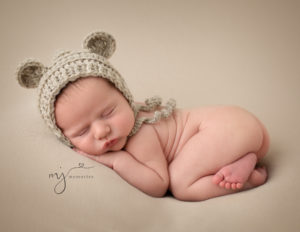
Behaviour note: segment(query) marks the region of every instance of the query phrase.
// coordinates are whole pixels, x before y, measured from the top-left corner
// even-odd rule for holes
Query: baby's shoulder
[[[157,134],[154,127],[151,125],[147,125],[147,124],[142,126],[138,132],[129,139],[127,145],[125,146],[125,150],[138,160],[143,163],[147,163],[147,162],[155,160],[158,157],[165,157],[164,152]]]
[[[144,149],[153,147],[155,145],[160,145],[156,143],[159,140],[158,135],[153,125],[149,124],[146,124],[142,125],[138,132],[134,135],[130,137],[129,138],[127,144],[125,148],[128,152],[129,151],[133,149],[140,149],[144,148]]]

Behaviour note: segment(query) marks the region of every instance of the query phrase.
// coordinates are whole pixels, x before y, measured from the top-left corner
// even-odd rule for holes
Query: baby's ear
[[[22,87],[29,88],[36,88],[38,85],[41,78],[42,77],[45,70],[45,68],[43,64],[37,61],[33,60],[30,59],[22,63],[17,69],[17,79],[19,83]]]
[[[94,53],[96,53],[106,58],[110,58],[114,52],[116,48],[116,42],[114,38],[110,35],[104,32],[94,32],[86,37],[85,41],[84,39],[83,47]]]

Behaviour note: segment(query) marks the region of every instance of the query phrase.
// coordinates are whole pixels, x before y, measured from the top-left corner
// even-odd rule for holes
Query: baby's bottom
[[[249,189],[263,184],[266,180],[267,176],[267,170],[263,167],[255,167],[258,160],[264,157],[267,152],[269,145],[269,139],[267,131],[261,123],[255,118],[252,126],[250,122],[248,129],[241,133],[234,133],[227,137],[214,127],[212,128],[208,127],[198,132],[188,141],[180,152],[171,163],[169,167],[170,177],[170,189],[176,199],[188,201],[196,201],[203,200],[236,192],[242,190]],[[219,123],[214,121],[214,125]]]

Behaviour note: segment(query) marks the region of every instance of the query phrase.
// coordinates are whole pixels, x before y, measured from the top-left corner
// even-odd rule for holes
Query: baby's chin
[[[110,149],[105,152],[106,153],[110,152],[114,152],[121,151],[125,146],[125,144],[121,146],[117,146]]]
[[[119,151],[121,150],[126,146],[127,142],[127,137],[119,139],[117,143],[112,146],[111,149],[113,151]]]

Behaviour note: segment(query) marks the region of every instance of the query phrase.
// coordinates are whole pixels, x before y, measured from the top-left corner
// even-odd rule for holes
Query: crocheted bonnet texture
[[[154,97],[146,100],[144,105],[138,105],[134,103],[133,97],[121,75],[118,72],[107,60],[114,52],[116,48],[116,43],[114,38],[110,35],[104,32],[94,32],[87,36],[83,43],[84,50],[80,51],[67,51],[60,53],[56,58],[55,56],[52,66],[46,67],[40,62],[32,59],[27,60],[18,66],[16,75],[19,83],[22,87],[29,88],[37,88],[38,92],[38,106],[42,117],[52,132],[65,144],[72,147],[70,140],[63,134],[56,124],[55,115],[55,101],[60,92],[68,83],[73,82],[80,78],[93,76],[94,77],[104,78],[109,81],[124,95],[134,112],[135,118],[135,124],[129,136],[134,135],[139,129],[143,123],[154,123],[158,121],[162,118],[167,118],[173,111],[175,107],[175,101],[171,98],[162,110],[155,111],[153,118],[137,118],[138,111],[153,111],[159,108],[162,104],[160,97]]]

